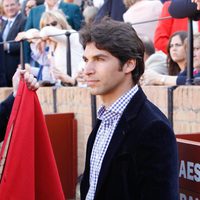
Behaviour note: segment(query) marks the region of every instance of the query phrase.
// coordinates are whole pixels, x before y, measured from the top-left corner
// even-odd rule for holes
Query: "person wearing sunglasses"
[[[27,38],[40,37],[31,41],[32,58],[40,64],[40,69],[33,67],[31,69],[33,74],[38,77],[38,80],[41,80],[43,84],[49,83],[50,85],[55,84],[59,84],[73,86],[77,85],[76,77],[78,74],[79,69],[83,64],[82,56],[83,54],[83,50],[82,46],[79,42],[79,34],[74,30],[71,27],[66,21],[64,16],[61,11],[48,11],[43,14],[40,23],[40,31],[35,29],[31,29],[26,32],[24,32],[23,37]],[[66,59],[67,51],[67,41],[66,32],[70,33],[69,40],[70,38],[71,54],[71,76],[67,75],[67,57]],[[18,40],[22,37],[18,38]]]

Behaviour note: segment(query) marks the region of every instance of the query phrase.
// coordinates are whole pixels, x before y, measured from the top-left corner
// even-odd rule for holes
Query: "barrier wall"
[[[89,91],[87,88],[65,87],[59,88],[55,91],[50,87],[42,87],[37,92],[44,114],[54,113],[56,107],[57,113],[65,113],[67,112],[74,113],[78,123],[78,139],[77,137],[78,147],[77,151],[78,155],[78,174],[80,174],[83,170],[85,158],[86,144],[88,136],[92,128],[91,109],[91,100]],[[183,86],[175,89],[174,92],[173,103],[174,101],[173,110],[173,119],[174,129],[176,134],[181,133],[195,133],[200,132],[200,86]],[[145,86],[143,88],[146,94],[151,101],[155,104],[168,116],[168,94],[167,87],[163,86],[151,86],[149,87]],[[0,101],[4,99],[11,91],[11,89],[5,88],[0,88]],[[97,104],[100,105],[100,101],[97,97]]]
[[[46,114],[45,117],[46,122],[54,154],[62,186],[64,194],[66,199],[74,199],[75,197],[75,191],[77,179],[77,121],[74,117],[74,113],[58,113],[56,114]]]

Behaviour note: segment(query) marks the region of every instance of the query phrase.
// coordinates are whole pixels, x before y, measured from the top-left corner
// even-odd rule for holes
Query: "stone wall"
[[[87,138],[92,129],[91,106],[91,97],[88,89],[86,88],[64,87],[56,89],[49,87],[42,87],[37,92],[44,114],[58,112],[58,113],[73,112],[75,116],[78,121],[78,175],[83,171],[85,156]],[[193,133],[200,132],[200,86],[183,86],[175,89],[173,93],[173,120],[174,130],[176,134],[185,133]],[[155,86],[147,87],[143,87],[143,89],[150,100],[155,104],[168,116],[168,88],[164,86]],[[8,88],[0,88],[0,102],[12,91]],[[100,99],[97,98],[97,108],[100,104]]]

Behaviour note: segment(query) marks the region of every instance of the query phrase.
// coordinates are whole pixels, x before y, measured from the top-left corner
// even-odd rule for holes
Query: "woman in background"
[[[79,69],[83,64],[82,56],[83,54],[83,50],[82,46],[79,41],[79,35],[77,31],[73,30],[66,20],[64,15],[59,11],[48,11],[43,14],[40,21],[40,31],[36,29],[31,29],[24,33],[16,39],[18,40],[24,37],[29,38],[39,37],[42,39],[35,39],[31,40],[32,58],[38,62],[42,66],[40,69],[31,67],[32,73],[40,80],[46,81],[47,79],[51,83],[55,82],[60,83],[71,85],[77,85],[76,77],[78,73]],[[67,38],[66,33],[70,34],[69,35],[71,48],[71,68],[72,74],[71,76],[67,75],[67,57],[66,59],[67,51]]]
[[[167,57],[168,71],[168,75],[164,75],[157,73],[152,70],[146,70],[143,76],[143,80],[142,84],[147,85],[184,85],[185,83],[185,78],[186,66],[187,66],[185,41],[187,37],[187,32],[183,31],[182,31],[174,33],[170,38],[169,41],[167,48],[168,55]]]

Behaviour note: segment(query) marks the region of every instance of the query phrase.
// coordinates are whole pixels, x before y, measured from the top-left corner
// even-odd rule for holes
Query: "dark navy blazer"
[[[95,198],[95,200],[174,200],[178,200],[178,165],[177,146],[174,133],[167,119],[161,111],[147,99],[141,88],[140,88],[126,108],[116,128],[104,158],[98,180]],[[86,163],[82,181],[81,182],[81,200],[85,200],[89,187],[89,181],[90,159],[92,149],[97,131],[101,122],[99,121],[89,137],[87,146]]]

